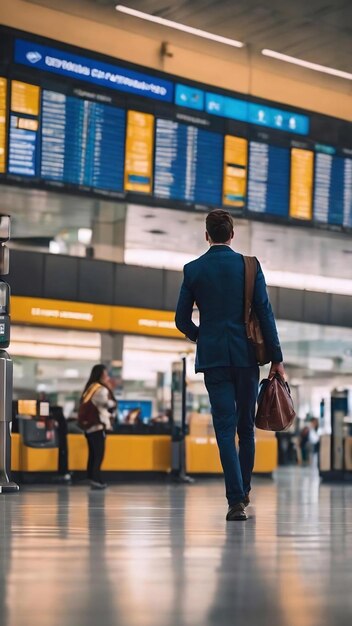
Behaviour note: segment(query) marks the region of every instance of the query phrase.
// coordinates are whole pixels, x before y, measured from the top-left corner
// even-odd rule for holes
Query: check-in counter
[[[116,472],[121,471],[128,472],[166,472],[170,469],[171,451],[171,438],[167,435],[108,435],[106,441],[106,448],[104,460],[102,467],[102,471]],[[88,451],[86,439],[84,435],[74,434],[68,434],[69,468],[70,471],[85,471],[87,466]]]
[[[170,470],[171,450],[171,438],[167,435],[109,435],[106,441],[106,453],[101,470],[111,472],[166,472]],[[20,434],[12,433],[12,471],[25,472],[56,472],[58,467],[58,448],[32,448],[24,445]],[[85,471],[87,467],[88,450],[86,439],[82,434],[68,434],[68,460],[69,472]]]
[[[102,471],[113,472],[170,472],[171,460],[171,435],[159,435],[117,434],[107,436],[105,457],[102,467]],[[201,415],[198,419],[193,417],[193,425],[191,420],[190,434],[186,438],[186,471],[191,474],[218,474],[222,473],[217,445],[208,416]],[[12,433],[12,470],[20,472],[56,472],[58,467],[58,448],[35,448],[24,445],[20,434]],[[274,434],[257,431],[256,440],[256,461],[254,471],[260,474],[271,474],[277,467],[277,442]],[[88,452],[86,439],[83,434],[68,434],[68,464],[70,472],[82,472],[86,470]]]
[[[190,433],[186,440],[186,456],[187,472],[191,474],[203,473],[204,474],[218,474],[222,472],[217,443],[214,434],[210,415],[193,413],[190,417]],[[278,460],[278,453],[277,440],[274,433],[256,430],[256,455],[255,460],[254,473],[270,475],[277,468]]]
[[[335,480],[345,480],[352,481],[352,437],[347,435],[342,438],[342,448],[343,452],[342,459],[342,467],[337,469],[332,464],[333,439],[331,435],[323,434],[320,440],[319,465],[320,476],[326,481]]]

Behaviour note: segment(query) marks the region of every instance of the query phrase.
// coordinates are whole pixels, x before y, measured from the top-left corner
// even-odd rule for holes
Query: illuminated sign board
[[[129,191],[148,193],[152,192],[153,149],[154,127],[154,116],[139,112],[133,111],[128,111],[127,125],[125,167],[125,181],[124,188]]]
[[[17,32],[3,27],[5,56],[15,61],[9,67],[10,78],[0,77],[0,182],[21,183],[46,190],[65,191],[157,206],[190,210],[208,210],[219,207],[227,208],[237,215],[283,222],[298,220],[340,229],[352,228],[352,152],[349,148],[349,129],[346,122],[330,120],[329,135],[347,144],[325,145],[324,131],[328,123],[317,114],[305,114],[268,101],[258,102],[254,98],[191,82],[136,66],[124,67],[124,62],[56,42],[24,34],[20,39]]]
[[[130,93],[134,93],[142,96],[168,102],[173,101],[173,86],[172,82],[156,77],[82,56],[66,51],[41,45],[36,43],[16,38],[15,45],[15,62],[31,67],[60,75],[85,81],[99,86]]]
[[[312,220],[312,201],[313,173],[314,153],[308,150],[293,148],[291,151],[291,173],[290,196],[290,216],[295,219],[308,220]]]
[[[6,169],[6,116],[7,94],[7,80],[0,77],[0,173],[5,173]]]
[[[248,143],[246,139],[232,136],[225,136],[224,159],[224,173],[223,196],[223,202],[225,206],[241,207],[245,207],[246,193],[247,171],[247,147]]]

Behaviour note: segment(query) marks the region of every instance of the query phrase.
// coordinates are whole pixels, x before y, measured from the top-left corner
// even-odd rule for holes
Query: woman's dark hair
[[[103,364],[97,364],[93,366],[93,367],[87,382],[84,388],[83,393],[84,394],[91,384],[98,382],[100,382],[100,380],[103,374],[107,369],[105,365]]]
[[[222,243],[227,242],[231,238],[233,230],[233,220],[230,214],[226,211],[219,209],[215,209],[208,214],[206,218],[206,229],[213,243]]]

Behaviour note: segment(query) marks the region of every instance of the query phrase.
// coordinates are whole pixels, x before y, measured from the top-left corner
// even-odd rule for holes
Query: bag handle
[[[255,281],[257,273],[258,266],[256,257],[252,257],[243,255],[245,275],[244,305],[244,321],[247,328],[248,325],[251,311],[254,292]]]
[[[270,381],[274,380],[276,378],[287,390],[290,395],[291,395],[291,392],[290,387],[288,381],[283,378],[277,371],[274,375],[267,379]]]

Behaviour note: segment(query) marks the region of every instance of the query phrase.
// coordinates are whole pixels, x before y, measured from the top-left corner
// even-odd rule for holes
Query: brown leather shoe
[[[245,495],[243,502],[245,507],[247,507],[251,504],[250,503],[249,493]]]
[[[248,519],[247,515],[245,511],[245,506],[242,502],[232,506],[229,506],[228,512],[226,516],[226,521],[245,521]]]

